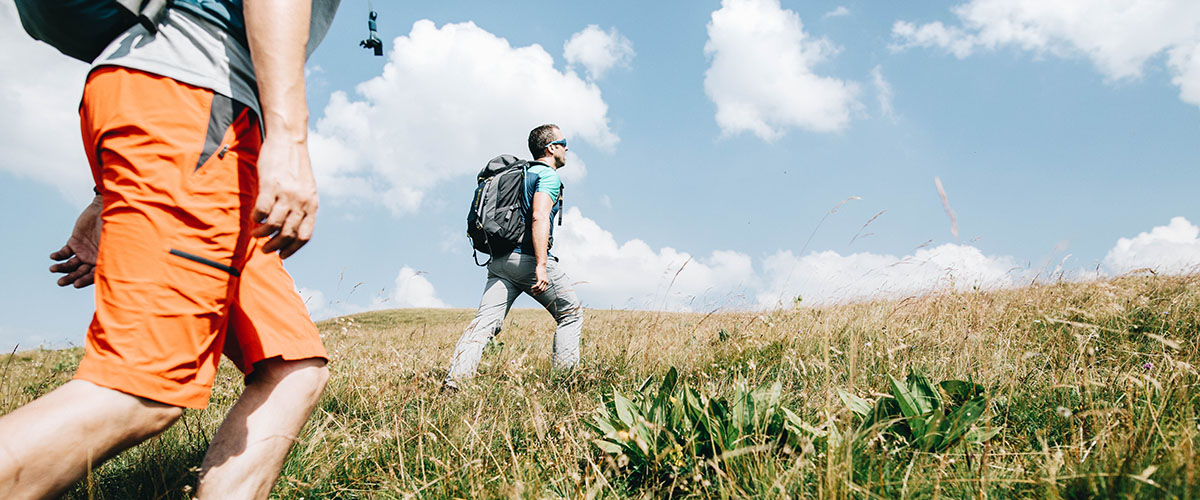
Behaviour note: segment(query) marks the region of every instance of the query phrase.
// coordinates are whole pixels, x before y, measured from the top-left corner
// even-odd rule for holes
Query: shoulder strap
[[[165,18],[168,9],[174,0],[116,0],[117,3],[130,12],[137,16],[139,23],[152,33],[157,33],[157,27]]]
[[[558,219],[558,225],[561,226],[563,217],[563,208],[564,202],[563,202],[565,190],[565,184],[561,183],[561,179],[560,178],[559,195],[557,202],[559,206]]]

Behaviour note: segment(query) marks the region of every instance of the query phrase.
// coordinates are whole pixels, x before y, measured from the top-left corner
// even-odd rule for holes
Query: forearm
[[[539,218],[535,216],[532,223],[532,242],[537,266],[545,266],[547,262],[550,222],[547,218]]]
[[[311,11],[311,2],[288,0],[246,0],[244,4],[247,37],[257,80],[266,136],[270,138],[304,144],[307,139],[308,112],[305,97],[304,65],[306,45],[308,40]]]

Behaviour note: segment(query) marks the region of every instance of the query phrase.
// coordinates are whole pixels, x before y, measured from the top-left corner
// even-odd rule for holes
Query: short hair
[[[546,124],[535,128],[530,132],[527,141],[529,150],[534,159],[542,157],[545,149],[548,144],[554,140],[554,136],[553,131],[559,129],[558,125],[550,124]]]

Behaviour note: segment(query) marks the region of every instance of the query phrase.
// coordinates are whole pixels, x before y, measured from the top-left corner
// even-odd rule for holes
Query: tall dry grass
[[[479,377],[459,393],[442,397],[437,390],[454,344],[473,310],[404,310],[364,313],[319,324],[331,356],[333,376],[323,399],[288,460],[274,494],[280,498],[649,498],[669,495],[700,498],[1191,498],[1200,492],[1196,484],[1198,413],[1197,337],[1200,332],[1200,275],[1183,277],[1136,276],[1091,283],[1064,283],[993,292],[949,293],[900,300],[766,312],[669,313],[589,310],[585,313],[583,364],[572,373],[552,373],[548,362],[553,324],[542,310],[515,310],[484,358]],[[735,458],[715,457],[683,487],[630,480],[619,463],[590,444],[596,433],[584,425],[611,390],[633,391],[648,379],[657,380],[673,365],[692,386],[714,396],[729,394],[737,384],[783,383],[785,404],[813,426],[840,436],[797,449],[757,448]],[[933,380],[970,378],[990,389],[989,415],[1002,433],[984,445],[959,446],[938,455],[880,441],[877,429],[861,429],[836,395],[839,388],[871,399],[886,391],[888,374],[902,378],[910,368],[920,368]],[[169,432],[105,464],[70,494],[72,498],[186,498],[208,439],[240,390],[240,376],[223,364],[209,410],[189,413]],[[25,352],[0,359],[0,411],[8,411],[68,380],[80,356],[79,350]]]

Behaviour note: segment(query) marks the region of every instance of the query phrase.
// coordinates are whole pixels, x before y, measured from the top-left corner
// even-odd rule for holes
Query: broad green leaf
[[[660,392],[672,392],[675,388],[679,378],[677,369],[672,366],[665,375],[662,383],[660,386]]]
[[[877,401],[869,416],[862,427],[871,427],[878,423],[891,421],[904,417],[897,399],[891,396],[882,396]]]
[[[950,428],[947,433],[947,437],[951,439],[957,439],[963,436],[982,416],[987,404],[986,396],[978,396],[965,403],[953,413],[949,417],[951,424]]]
[[[953,398],[955,403],[961,403],[984,394],[985,390],[983,386],[975,383],[959,380],[947,380],[939,383],[939,386],[945,393]]]
[[[614,426],[610,424],[608,415],[594,415],[593,422],[589,422],[590,425],[602,434],[614,434],[618,431]]]
[[[838,393],[839,397],[850,411],[865,419],[871,416],[872,410],[872,406],[870,401],[848,392],[839,388]]]
[[[914,442],[917,448],[928,451],[937,450],[944,444],[945,432],[949,427],[949,423],[940,409],[935,409],[925,416],[913,420],[921,422],[920,427],[920,433],[914,428]]]
[[[615,410],[619,419],[624,423],[627,428],[632,426],[635,421],[632,408],[634,404],[618,392],[614,391],[613,394],[613,401]]]
[[[977,444],[983,443],[993,438],[1001,432],[1001,428],[997,427],[981,428],[977,427],[967,432],[963,439],[968,443]]]
[[[909,389],[907,385],[889,375],[889,379],[893,394],[904,416],[910,418],[915,417],[924,413],[918,404],[916,398]]]
[[[944,405],[939,392],[922,372],[914,369],[910,373],[906,379],[907,384],[912,394],[916,398],[917,404],[922,414],[932,411],[937,408],[942,408]]]
[[[613,443],[603,439],[593,439],[592,442],[595,446],[605,453],[617,455],[623,453],[624,447]]]

